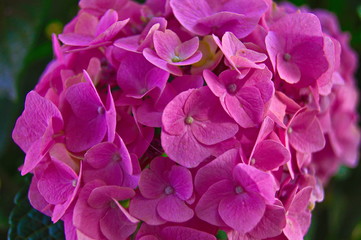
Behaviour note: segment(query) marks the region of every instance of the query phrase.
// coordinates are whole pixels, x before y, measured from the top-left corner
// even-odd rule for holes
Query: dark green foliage
[[[61,240],[65,239],[64,235],[63,224],[61,220],[55,224],[53,224],[49,217],[46,216],[31,207],[28,200],[27,196],[28,186],[26,186],[16,194],[14,204],[15,202],[15,207],[12,211],[9,217],[10,228],[8,234],[8,240]]]

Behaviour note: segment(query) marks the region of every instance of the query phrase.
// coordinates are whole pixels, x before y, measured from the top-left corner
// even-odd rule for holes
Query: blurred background
[[[17,169],[22,164],[24,155],[11,139],[11,133],[16,119],[21,114],[26,93],[33,89],[43,71],[52,58],[51,34],[61,32],[64,25],[72,19],[77,12],[77,0],[0,0],[0,239],[10,239],[63,239],[62,224],[52,225],[48,218],[31,209],[26,198],[28,183],[31,176],[21,177]],[[325,201],[317,205],[313,213],[312,225],[306,239],[311,240],[361,240],[361,165],[354,169],[341,168],[326,189]],[[361,56],[361,0],[291,0],[298,6],[307,5],[313,8],[323,8],[333,12],[338,16],[342,30],[347,31],[352,35],[351,45]],[[361,73],[359,68],[357,78],[360,89]]]

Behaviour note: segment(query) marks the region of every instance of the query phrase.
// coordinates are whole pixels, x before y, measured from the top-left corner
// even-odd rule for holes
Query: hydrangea
[[[321,10],[299,9],[290,4],[276,4],[269,0],[148,0],[142,5],[129,0],[80,0],[78,15],[66,26],[62,34],[53,36],[53,49],[56,57],[48,66],[34,90],[27,94],[24,112],[17,120],[12,137],[26,155],[20,174],[33,174],[28,196],[33,207],[52,218],[53,222],[64,221],[66,240],[87,239],[187,240],[192,239],[215,240],[219,231],[225,232],[230,240],[290,239],[302,240],[310,225],[312,210],[316,203],[323,200],[323,188],[342,164],[351,167],[357,166],[360,130],[357,126],[358,116],[356,112],[358,97],[354,76],[358,58],[349,46],[349,36],[341,31],[333,14]]]

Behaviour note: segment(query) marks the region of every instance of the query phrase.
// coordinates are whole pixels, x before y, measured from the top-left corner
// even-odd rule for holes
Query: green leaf
[[[222,231],[224,230],[219,230],[217,233],[216,238],[219,240],[227,240],[228,238],[226,232]]]
[[[61,240],[65,239],[63,227],[63,224],[60,220],[57,224],[53,224],[49,217],[44,215],[36,210],[32,208],[27,198],[27,193],[28,185],[21,190],[21,191],[16,194],[15,199],[15,207],[12,211],[10,215],[9,220],[10,226],[8,234],[8,240]]]
[[[357,8],[357,12],[360,19],[361,19],[361,6],[360,4]]]

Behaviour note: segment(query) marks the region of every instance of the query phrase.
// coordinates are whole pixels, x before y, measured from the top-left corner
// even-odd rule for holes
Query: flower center
[[[74,179],[72,182],[72,186],[75,187],[76,187],[77,183],[77,179]]]
[[[235,192],[236,194],[240,194],[244,192],[243,188],[240,186],[236,186],[235,188]]]
[[[287,131],[290,135],[293,131],[292,127],[289,127]]]
[[[250,163],[252,164],[250,165],[254,165],[256,160],[255,158],[251,158]]]
[[[291,59],[291,55],[289,53],[285,53],[283,56],[283,59],[287,62],[289,62]]]
[[[112,160],[115,162],[119,161],[121,158],[119,154],[120,153],[114,153],[112,157]]]
[[[169,195],[173,193],[174,191],[174,190],[171,186],[167,186],[164,190],[164,193],[167,195]]]
[[[170,60],[175,63],[180,62],[182,61],[180,57],[176,55]]]
[[[99,106],[97,110],[98,114],[102,115],[103,114],[105,113],[105,109],[101,106]]]
[[[110,204],[111,209],[112,208],[116,208],[117,206],[115,202],[113,200]]]
[[[189,125],[193,123],[194,121],[194,119],[190,116],[188,116],[187,118],[186,116],[185,123]]]
[[[231,94],[235,93],[237,90],[237,85],[234,83],[230,84],[227,86],[227,92]]]

